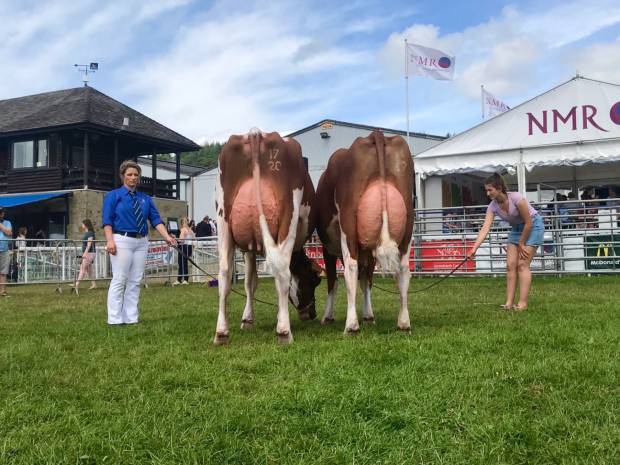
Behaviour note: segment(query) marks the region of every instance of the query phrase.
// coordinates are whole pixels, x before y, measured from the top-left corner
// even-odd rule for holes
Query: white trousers
[[[138,322],[139,313],[138,305],[140,290],[140,282],[144,273],[148,244],[147,238],[138,239],[114,234],[114,239],[117,251],[116,255],[110,255],[112,271],[113,276],[108,290],[108,324],[133,324]]]

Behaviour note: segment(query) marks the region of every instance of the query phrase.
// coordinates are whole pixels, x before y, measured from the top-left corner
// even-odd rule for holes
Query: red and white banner
[[[443,239],[440,240],[430,240],[422,242],[421,259],[422,271],[451,271],[459,265],[473,245],[475,240]],[[474,272],[476,267],[474,260],[467,260],[465,263],[457,272]]]

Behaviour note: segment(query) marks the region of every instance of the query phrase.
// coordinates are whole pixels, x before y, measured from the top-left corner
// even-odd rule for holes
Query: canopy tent
[[[519,189],[524,194],[526,171],[540,166],[580,166],[591,163],[607,163],[620,161],[620,85],[598,81],[578,76],[508,111],[478,125],[417,155],[415,159],[416,180],[420,193],[422,180],[428,177],[453,173],[491,172],[506,169],[516,171]]]
[[[60,197],[66,197],[72,193],[68,191],[60,191],[56,192],[23,194],[15,195],[4,195],[0,196],[0,207],[9,208],[31,203],[38,202]]]

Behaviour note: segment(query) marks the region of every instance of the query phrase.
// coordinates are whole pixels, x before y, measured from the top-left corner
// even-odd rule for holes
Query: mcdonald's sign
[[[598,236],[586,236],[586,254],[587,258],[586,263],[587,269],[615,269],[620,268],[620,235],[616,236],[606,235]]]

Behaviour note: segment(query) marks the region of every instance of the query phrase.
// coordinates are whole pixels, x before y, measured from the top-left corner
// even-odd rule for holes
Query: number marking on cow
[[[272,172],[273,171],[279,171],[281,167],[281,161],[277,160],[279,152],[279,149],[269,149],[269,160],[268,164]]]

